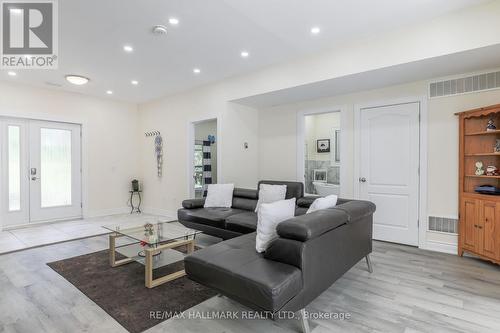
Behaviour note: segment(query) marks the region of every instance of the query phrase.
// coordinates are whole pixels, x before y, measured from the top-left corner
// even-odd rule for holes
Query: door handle
[[[365,177],[360,177],[359,180],[359,182],[364,183],[367,181]]]
[[[38,177],[34,176],[32,177],[31,178],[32,181],[37,181],[35,180],[40,179]]]

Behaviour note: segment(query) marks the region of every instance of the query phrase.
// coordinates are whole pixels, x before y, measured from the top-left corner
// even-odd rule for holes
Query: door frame
[[[37,114],[25,112],[10,111],[0,111],[0,119],[12,119],[26,122],[27,124],[31,121],[41,121],[71,124],[80,126],[80,131],[81,137],[80,141],[81,181],[81,218],[85,218],[90,216],[88,205],[89,199],[89,189],[87,184],[89,164],[88,140],[87,131],[88,124],[86,120],[80,120],[64,119],[64,117],[60,117],[48,114]],[[19,224],[15,226],[4,226],[0,219],[0,231],[5,230],[21,228],[36,225],[51,223],[61,221],[60,219],[30,223],[28,218],[28,222],[24,224]],[[2,215],[0,210],[0,217]],[[73,220],[74,218],[69,219]]]
[[[359,104],[354,104],[354,152],[353,185],[354,195],[356,199],[360,199],[360,192],[359,185],[361,153],[360,141],[361,137],[360,133],[361,121],[361,110],[366,109],[402,104],[419,103],[420,107],[419,126],[419,164],[418,215],[418,248],[427,248],[426,239],[428,227],[427,202],[428,160],[428,147],[427,122],[428,117],[427,96],[410,96],[407,97],[377,101]]]
[[[187,123],[187,145],[186,149],[187,159],[187,166],[186,170],[187,182],[187,193],[190,199],[195,197],[194,186],[193,170],[194,166],[194,159],[195,131],[195,125],[201,123],[209,121],[216,121],[217,125],[216,142],[217,140],[217,182],[222,183],[221,163],[222,149],[220,144],[221,140],[221,123],[220,121],[221,117],[217,116],[213,117],[199,118],[189,120]]]
[[[297,130],[296,153],[297,151],[296,160],[296,180],[303,183],[305,186],[305,180],[304,176],[305,170],[305,153],[304,149],[305,133],[305,116],[323,114],[336,112],[340,113],[340,172],[340,176],[339,180],[340,184],[340,196],[345,196],[346,192],[346,185],[348,181],[348,175],[346,166],[348,158],[347,146],[348,140],[348,135],[347,130],[348,126],[347,113],[347,107],[343,106],[330,106],[332,107],[327,107],[308,109],[297,112]]]

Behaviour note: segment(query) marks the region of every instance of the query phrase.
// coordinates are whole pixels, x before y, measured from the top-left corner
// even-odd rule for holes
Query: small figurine
[[[476,168],[475,175],[479,176],[484,175],[483,163],[481,161],[477,161],[475,164]]]
[[[497,129],[495,125],[494,126],[494,121],[491,117],[488,121],[486,129],[486,131],[495,131]]]
[[[495,153],[500,153],[500,139],[496,139],[496,142],[494,150]]]
[[[491,176],[497,176],[498,174],[498,168],[495,166],[487,166],[486,173],[486,175]]]

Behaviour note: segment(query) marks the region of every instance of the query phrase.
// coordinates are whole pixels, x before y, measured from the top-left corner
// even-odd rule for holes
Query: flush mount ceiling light
[[[179,20],[177,18],[173,17],[172,17],[170,18],[169,19],[169,23],[172,25],[177,25],[179,24]]]
[[[157,35],[166,35],[167,33],[167,27],[163,25],[155,25],[152,30],[153,33]]]
[[[198,74],[202,71],[198,68],[194,68],[193,71],[193,73]]]
[[[17,73],[12,71],[10,71],[7,73],[8,75],[13,77],[17,75]]]
[[[133,47],[130,45],[124,45],[123,48],[124,51],[128,53],[134,52],[133,51]]]
[[[107,89],[106,94],[111,95],[113,94],[113,91],[109,90],[108,91]]]
[[[68,82],[75,85],[83,85],[87,84],[90,80],[91,79],[78,75],[66,75],[65,77]]]
[[[249,52],[245,51],[242,51],[240,55],[242,56],[240,57],[247,58],[249,56]]]
[[[319,27],[315,26],[316,27],[312,27],[311,30],[311,34],[316,35],[320,33],[321,31],[321,29]]]
[[[137,85],[140,83],[136,80],[132,80],[131,83],[133,85]]]

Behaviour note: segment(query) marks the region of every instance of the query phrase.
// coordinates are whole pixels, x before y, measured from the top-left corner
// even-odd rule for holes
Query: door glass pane
[[[41,168],[40,172],[41,184],[41,208],[72,205],[72,181],[71,142],[72,136],[69,130],[41,128]]]
[[[20,197],[21,197],[20,158],[20,126],[8,126],[8,182],[9,204],[9,211],[19,211],[21,206]]]

